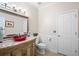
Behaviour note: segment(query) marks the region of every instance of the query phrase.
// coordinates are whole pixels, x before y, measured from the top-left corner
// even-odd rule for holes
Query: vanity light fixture
[[[24,9],[20,7],[18,7],[15,5],[14,4],[10,5],[7,3],[0,3],[0,7],[10,10],[14,10],[13,11],[18,13],[23,14],[25,15],[26,13],[26,9]]]

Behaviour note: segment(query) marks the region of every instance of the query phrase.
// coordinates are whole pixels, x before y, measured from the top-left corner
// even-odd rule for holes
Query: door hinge
[[[75,50],[75,53],[77,53],[77,50]]]
[[[75,14],[75,17],[77,17],[77,14]]]
[[[77,35],[77,32],[75,32],[75,35]]]

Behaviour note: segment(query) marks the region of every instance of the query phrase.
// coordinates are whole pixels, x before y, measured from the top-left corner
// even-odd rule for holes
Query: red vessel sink
[[[26,39],[26,36],[21,35],[19,36],[13,36],[14,41],[22,41]]]

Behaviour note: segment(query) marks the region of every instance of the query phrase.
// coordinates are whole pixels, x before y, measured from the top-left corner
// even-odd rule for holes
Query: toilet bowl
[[[37,44],[37,46],[39,55],[40,54],[44,55],[45,53],[46,47],[45,43],[41,43]]]
[[[37,51],[38,53],[44,55],[45,53],[46,48],[46,44],[42,42],[40,42],[40,38],[38,36],[36,40]]]

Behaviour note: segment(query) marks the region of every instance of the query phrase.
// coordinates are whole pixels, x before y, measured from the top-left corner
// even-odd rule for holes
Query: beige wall
[[[30,8],[31,13],[29,17],[29,32],[34,33],[34,32],[38,32],[38,12],[39,12],[37,8]]]

